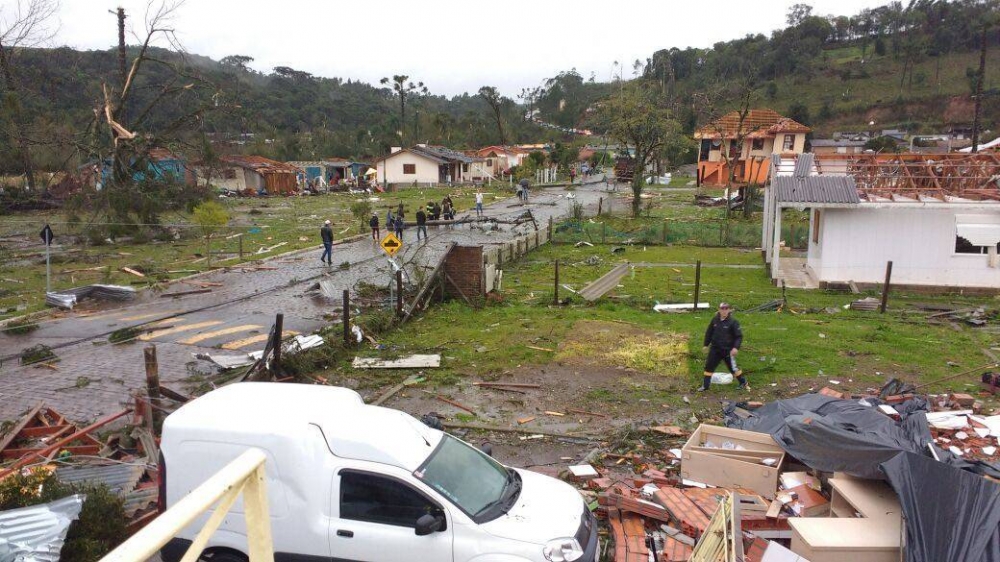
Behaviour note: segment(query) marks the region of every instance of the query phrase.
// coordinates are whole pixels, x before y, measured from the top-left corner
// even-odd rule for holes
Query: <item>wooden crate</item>
[[[778,479],[785,461],[785,453],[770,435],[759,433],[703,424],[691,436],[682,450],[681,476],[685,479],[722,487],[749,489],[769,499],[773,499],[778,486]],[[762,463],[766,459],[777,459],[772,467]],[[728,444],[739,448],[725,448]]]

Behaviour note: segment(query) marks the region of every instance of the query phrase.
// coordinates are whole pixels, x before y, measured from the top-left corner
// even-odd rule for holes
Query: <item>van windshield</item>
[[[512,506],[520,491],[520,477],[514,470],[509,470],[482,452],[446,434],[435,450],[414,475],[447,498],[477,522],[484,522],[500,516]]]

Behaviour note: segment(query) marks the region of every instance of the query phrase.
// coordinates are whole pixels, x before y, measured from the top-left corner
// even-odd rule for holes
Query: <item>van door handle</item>
[[[351,538],[353,538],[354,534],[353,531],[347,530],[337,530],[336,534],[340,537]]]

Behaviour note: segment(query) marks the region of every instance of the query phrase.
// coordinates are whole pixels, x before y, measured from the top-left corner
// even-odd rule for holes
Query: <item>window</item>
[[[708,139],[702,139],[701,144],[699,156],[701,161],[707,161],[709,158],[709,154],[712,149],[712,141]]]
[[[752,139],[752,150],[757,151],[764,151],[764,139]]]
[[[995,216],[987,215],[956,215],[956,231],[955,254],[988,254],[993,247],[1000,251],[1000,225]]]
[[[813,210],[813,226],[812,241],[815,245],[819,243],[820,236],[821,212],[820,210]]]
[[[403,164],[403,173],[409,175],[417,174],[416,173],[416,168],[415,164]]]
[[[414,475],[433,489],[447,498],[475,520],[477,516],[486,516],[488,511],[507,496],[513,494],[517,491],[512,486],[512,473],[487,455],[452,437],[445,435],[437,448]],[[498,517],[502,513],[496,513],[493,517]]]
[[[739,158],[742,150],[742,146],[734,140],[729,140],[729,159],[735,159]]]
[[[223,178],[228,180],[232,180],[236,179],[236,170],[232,168],[226,168],[223,172]]]
[[[795,142],[795,135],[786,134],[783,138],[783,150],[787,152],[794,150]]]
[[[462,166],[462,172],[464,173],[468,173],[469,171],[469,164],[465,163],[463,163]]]
[[[488,158],[486,161],[486,166],[489,167],[493,167],[493,160],[492,158]]]
[[[426,514],[441,513],[441,509],[415,490],[396,480],[367,473],[350,471],[343,471],[340,475],[340,517],[344,519],[413,528],[418,518]]]

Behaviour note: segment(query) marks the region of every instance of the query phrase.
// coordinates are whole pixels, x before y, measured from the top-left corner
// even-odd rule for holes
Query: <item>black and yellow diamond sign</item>
[[[391,258],[402,249],[403,243],[392,233],[388,233],[382,240],[380,244],[381,247]]]

